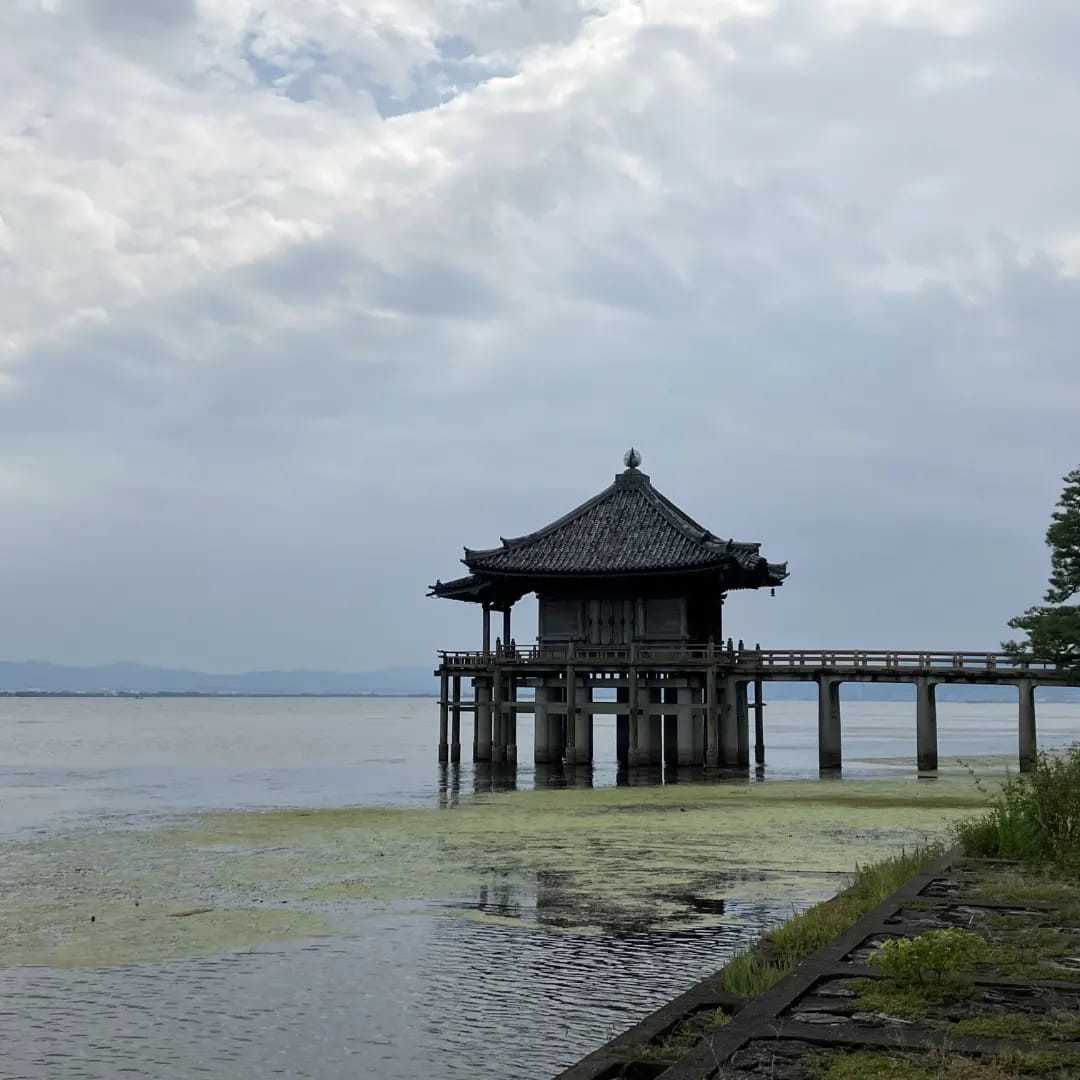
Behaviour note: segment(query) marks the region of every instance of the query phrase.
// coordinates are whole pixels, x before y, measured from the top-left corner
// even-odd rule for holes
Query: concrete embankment
[[[1016,863],[967,859],[958,849],[936,858],[770,988],[753,998],[732,994],[722,969],[561,1074],[558,1080],[756,1080],[885,1080],[1074,1080],[1080,1076],[1080,885],[1040,876]],[[949,942],[933,932],[959,929],[969,957],[956,973],[916,971],[906,982],[867,962],[890,939]]]

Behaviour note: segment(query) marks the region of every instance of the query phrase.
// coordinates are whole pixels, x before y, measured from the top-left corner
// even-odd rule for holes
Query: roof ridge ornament
[[[642,455],[632,446],[624,455],[623,458],[624,465],[630,469],[636,469],[642,464]]]

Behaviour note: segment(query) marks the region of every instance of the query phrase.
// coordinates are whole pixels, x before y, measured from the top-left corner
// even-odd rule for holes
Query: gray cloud
[[[455,573],[460,550],[535,528],[606,484],[632,441],[659,487],[719,533],[764,541],[769,557],[791,559],[793,577],[777,597],[734,596],[730,610],[742,637],[781,644],[993,646],[1009,617],[1040,593],[1047,568],[1040,538],[1063,471],[1075,464],[1080,387],[1072,351],[1080,326],[1080,229],[1074,207],[1080,156],[1068,137],[1080,82],[1061,51],[1079,16],[1065,3],[1032,12],[1009,0],[943,9],[927,1],[890,20],[877,4],[778,4],[763,13],[677,0],[662,8],[427,4],[201,3],[170,66],[125,60],[45,10],[18,25],[0,12],[0,69],[11,108],[0,143],[16,167],[0,171],[0,274],[12,266],[0,305],[0,604],[0,655],[75,661],[127,658],[218,668],[423,662],[434,648],[476,640],[475,612],[422,596],[429,581]],[[450,104],[381,121],[369,106],[374,86],[417,103],[456,63],[504,77],[455,85]],[[84,93],[65,91],[72,56],[82,56]],[[98,10],[99,28],[127,11],[117,3]]]

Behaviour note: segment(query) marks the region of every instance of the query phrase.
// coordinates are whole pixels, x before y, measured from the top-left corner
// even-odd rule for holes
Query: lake
[[[614,717],[596,717],[596,764],[591,773],[536,771],[524,760],[515,771],[436,765],[437,704],[424,699],[0,699],[0,995],[0,1077],[164,1077],[463,1078],[548,1077],[708,973],[765,929],[839,888],[854,862],[939,832],[944,818],[974,808],[977,796],[959,767],[921,781],[914,772],[914,704],[844,702],[844,780],[817,780],[815,704],[777,701],[766,709],[767,766],[764,777],[703,784],[698,776],[621,775],[616,767]],[[988,759],[1017,752],[1015,706],[942,703],[938,705],[941,758]],[[1080,736],[1080,706],[1039,704],[1040,746],[1061,746]],[[518,729],[523,758],[531,758],[531,724],[523,715]]]

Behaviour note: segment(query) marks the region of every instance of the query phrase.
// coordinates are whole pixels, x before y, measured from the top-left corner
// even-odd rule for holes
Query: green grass
[[[1057,874],[1080,879],[1080,745],[1075,745],[1059,755],[1040,753],[1031,773],[1008,776],[998,792],[986,793],[988,806],[984,814],[963,820],[953,826],[953,834],[969,854],[981,857],[1014,859],[1038,866],[1052,867]]]
[[[850,1051],[842,1053],[819,1053],[812,1055],[807,1063],[822,1080],[1074,1080],[1079,1074],[1076,1055],[1053,1052],[1007,1052],[979,1057],[971,1057],[942,1050],[921,1054],[894,1054],[871,1051]]]
[[[1035,1042],[1047,1039],[1075,1039],[1080,1037],[1080,1013],[1065,1011],[1043,1015],[1024,1013],[1000,1013],[968,1018],[952,1023],[949,1027],[950,1032],[959,1035],[994,1038],[1012,1039]]]
[[[899,984],[890,979],[867,980],[850,980],[846,985],[857,991],[859,1007],[866,1012],[882,1013],[905,1019],[919,1019],[925,1017],[936,1007],[977,997],[978,990],[968,983],[952,982],[940,985],[916,984]]]
[[[853,880],[844,892],[813,907],[765,935],[749,949],[733,957],[724,969],[724,986],[730,992],[750,997],[764,993],[794,969],[801,961],[834,939],[944,851],[939,844],[904,852],[856,870]]]
[[[635,1051],[635,1059],[650,1062],[675,1062],[687,1054],[704,1038],[713,1030],[730,1022],[732,1016],[722,1008],[716,1008],[695,1012],[660,1039],[642,1046]]]

